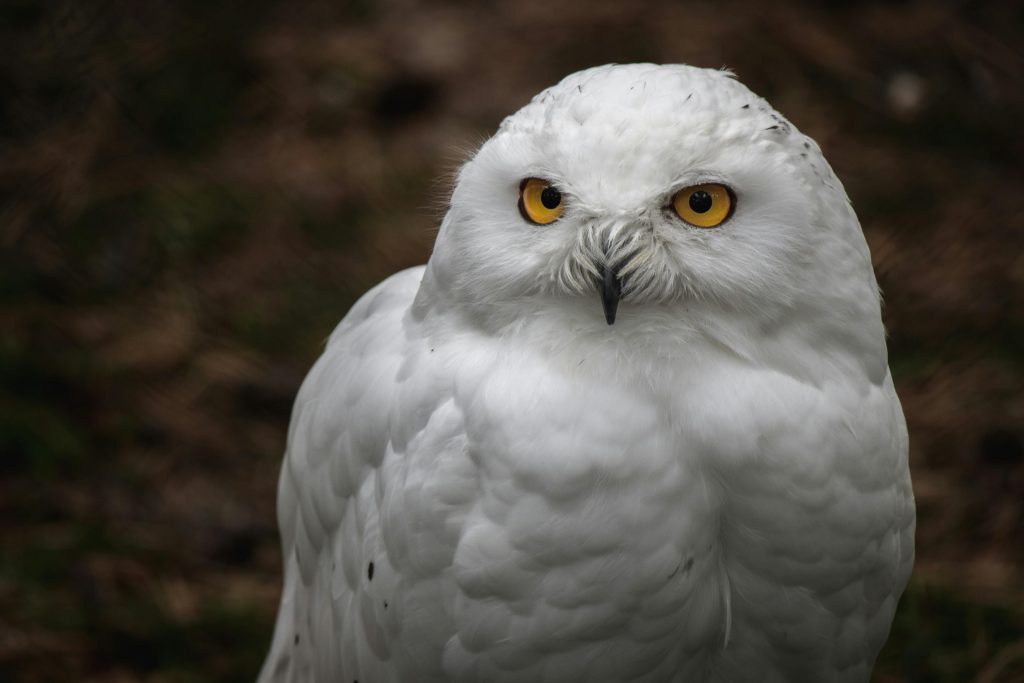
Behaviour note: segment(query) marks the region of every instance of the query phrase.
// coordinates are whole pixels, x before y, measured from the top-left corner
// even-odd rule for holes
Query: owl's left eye
[[[682,189],[672,197],[672,207],[676,214],[691,226],[702,228],[713,228],[722,224],[732,213],[734,201],[732,193],[727,186],[717,183],[707,183]]]
[[[562,215],[564,208],[564,201],[561,193],[551,182],[538,178],[526,178],[520,185],[520,192],[518,205],[521,215],[528,221],[535,224],[544,225],[554,222]]]

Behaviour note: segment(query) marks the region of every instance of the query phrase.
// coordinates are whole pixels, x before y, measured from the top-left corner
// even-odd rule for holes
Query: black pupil
[[[543,206],[548,209],[554,209],[561,203],[561,195],[558,190],[551,186],[547,186],[541,193],[540,199]]]
[[[711,195],[704,191],[698,191],[691,194],[689,198],[689,206],[695,213],[705,213],[711,209],[713,202]]]

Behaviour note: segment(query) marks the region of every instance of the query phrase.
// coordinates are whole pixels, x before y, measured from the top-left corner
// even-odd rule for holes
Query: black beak
[[[619,266],[609,266],[605,264],[601,266],[601,280],[600,284],[601,292],[601,298],[605,316],[608,325],[614,324],[618,305],[621,294],[621,282],[618,274],[619,270]]]

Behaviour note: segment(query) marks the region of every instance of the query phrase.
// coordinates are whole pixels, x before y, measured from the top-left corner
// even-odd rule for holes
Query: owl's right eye
[[[537,178],[528,178],[521,181],[518,206],[523,218],[529,222],[540,225],[545,225],[554,222],[563,214],[564,204],[561,192],[551,182]]]

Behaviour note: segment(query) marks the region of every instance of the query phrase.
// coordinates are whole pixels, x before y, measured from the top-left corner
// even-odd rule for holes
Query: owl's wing
[[[448,637],[444,625],[437,623],[437,574],[449,564],[454,542],[446,508],[388,517],[383,482],[402,495],[406,514],[427,496],[420,490],[431,485],[431,474],[409,471],[407,462],[420,462],[441,472],[438,486],[463,486],[459,416],[446,398],[443,380],[428,389],[424,386],[436,381],[424,342],[411,337],[408,312],[424,271],[416,267],[393,276],[361,298],[331,336],[326,349],[306,379],[297,397],[289,430],[287,450],[279,481],[278,514],[285,566],[285,582],[273,641],[259,678],[260,683],[319,680],[426,680],[435,661],[425,659],[424,670],[412,675],[392,669],[390,648],[397,641],[436,651],[436,640]],[[419,612],[394,616],[405,606],[388,602],[397,583],[402,583],[401,594],[416,602]],[[431,501],[450,500],[455,510],[459,494],[431,491]],[[396,454],[421,450],[432,454],[428,459],[398,458]],[[413,638],[393,639],[396,630],[424,632]],[[396,414],[417,416],[415,420],[394,420]],[[401,659],[416,662],[419,658],[407,652]]]
[[[746,672],[762,667],[760,680],[866,681],[886,636],[900,595],[908,581],[914,557],[914,505],[908,466],[908,438],[903,415],[889,376],[880,385],[851,381],[849,385],[816,386],[766,371],[751,372],[732,386],[731,403],[716,391],[729,391],[728,380],[716,377],[717,385],[704,392],[710,406],[732,405],[733,411],[710,410],[697,416],[706,435],[703,448],[716,449],[717,477],[729,494],[723,512],[723,549],[730,585],[733,639],[719,661],[720,680],[748,680]]]

